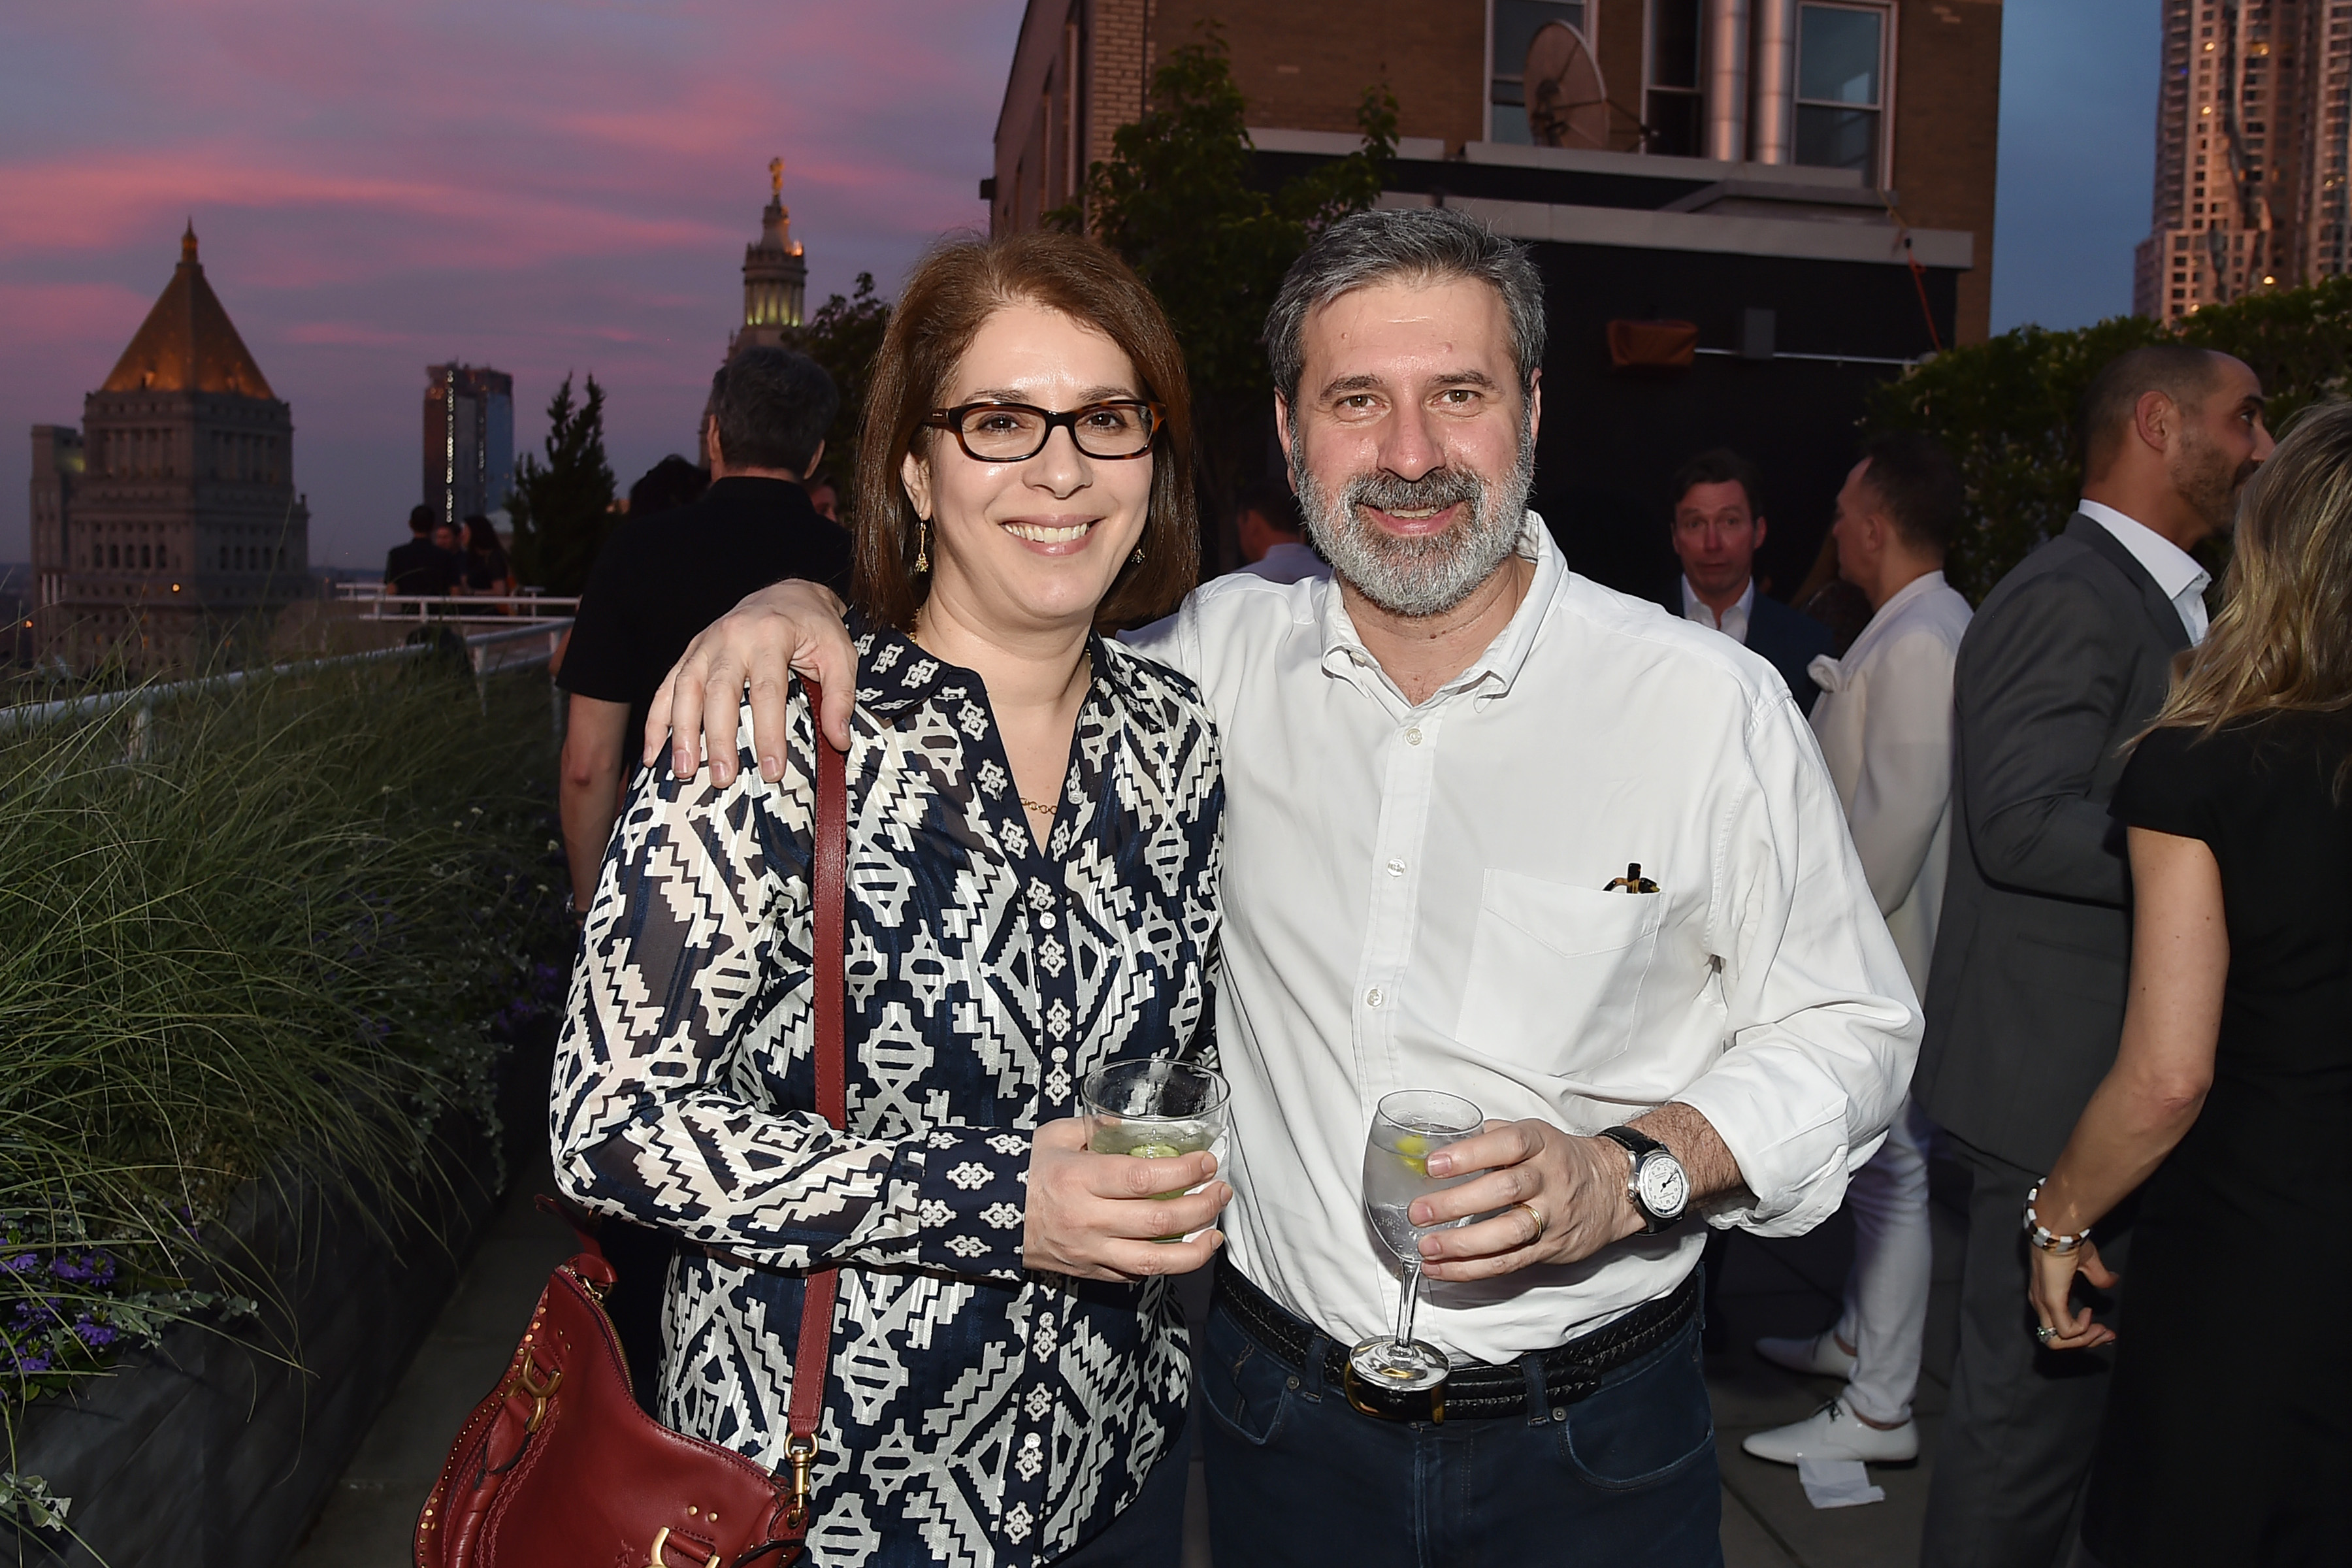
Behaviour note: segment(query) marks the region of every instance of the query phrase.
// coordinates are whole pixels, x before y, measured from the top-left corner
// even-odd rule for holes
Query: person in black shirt
[[[432,508],[422,504],[413,509],[409,521],[412,541],[389,552],[383,579],[388,591],[395,595],[441,595],[448,594],[462,581],[462,571],[455,553],[437,545],[434,538],[436,520]]]
[[[633,755],[656,689],[695,635],[750,593],[788,577],[822,581],[846,592],[851,547],[846,531],[815,514],[801,481],[823,455],[823,438],[838,408],[838,395],[827,373],[804,355],[778,348],[751,348],[736,354],[715,376],[706,453],[713,481],[699,500],[625,524],[606,543],[589,579],[558,681],[570,695],[561,790],[562,821],[575,909],[587,910],[619,808],[625,752]]]

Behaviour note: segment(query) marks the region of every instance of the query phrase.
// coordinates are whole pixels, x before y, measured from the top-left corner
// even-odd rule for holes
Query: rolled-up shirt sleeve
[[[1674,1098],[1705,1114],[1738,1163],[1746,1189],[1713,1205],[1711,1223],[1771,1236],[1801,1234],[1838,1208],[1850,1173],[1874,1153],[1908,1088],[1922,1029],[1920,1009],[1849,838],[1832,782],[1809,729],[1786,694],[1773,693],[1751,706],[1741,753],[1745,765],[1727,790],[1715,844],[1715,889],[1709,938],[1725,1013],[1726,1047],[1705,1072]]]
[[[641,771],[604,865],[575,971],[555,1069],[551,1129],[557,1183],[575,1201],[771,1267],[804,1269],[850,1262],[1011,1279],[1021,1273],[1030,1132],[1017,1129],[934,1126],[900,1138],[857,1137],[833,1128],[813,1110],[780,1108],[748,1066],[780,1037],[792,1038],[788,1082],[814,1089],[809,860],[814,801],[806,767],[813,742],[805,700],[793,695],[792,763],[780,784],[762,782],[748,757],[732,784],[713,788],[706,772],[681,782],[661,770]]]

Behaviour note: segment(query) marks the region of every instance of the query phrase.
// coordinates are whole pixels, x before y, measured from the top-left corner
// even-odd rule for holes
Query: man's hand
[[[1439,1178],[1484,1170],[1475,1180],[1415,1201],[1409,1214],[1416,1226],[1442,1223],[1504,1208],[1491,1218],[1423,1238],[1423,1271],[1430,1279],[1454,1281],[1492,1278],[1539,1263],[1572,1263],[1642,1229],[1645,1222],[1629,1194],[1630,1156],[1614,1140],[1574,1136],[1545,1121],[1534,1120],[1516,1122],[1489,1121],[1482,1133],[1431,1153],[1429,1173]],[[1685,1104],[1670,1102],[1626,1124],[1659,1142],[1682,1163],[1689,1184],[1688,1209],[1742,1185],[1738,1163],[1703,1113]]]
[[[772,783],[781,777],[787,740],[785,710],[790,671],[796,670],[823,683],[822,733],[838,749],[847,749],[856,676],[856,651],[843,625],[844,603],[824,585],[791,579],[749,595],[731,611],[698,635],[656,692],[646,721],[642,760],[650,765],[668,741],[674,774],[684,779],[697,772],[698,746],[709,754],[713,784],[725,788],[736,773],[739,708],[746,683],[751,688],[754,749],[761,776]]]
[[[1028,1176],[1024,1261],[1028,1268],[1099,1280],[1129,1282],[1157,1275],[1188,1273],[1206,1264],[1223,1243],[1222,1233],[1208,1228],[1232,1195],[1230,1185],[1212,1179],[1217,1162],[1206,1152],[1158,1160],[1089,1152],[1086,1121],[1070,1117],[1045,1124],[1035,1131]],[[1157,1241],[1155,1237],[1187,1235],[1196,1230],[1204,1232],[1192,1241]],[[1209,1183],[1199,1194],[1185,1195],[1185,1188]]]
[[[1497,1209],[1504,1212],[1462,1228],[1433,1233],[1421,1240],[1424,1274],[1434,1280],[1465,1281],[1496,1277],[1538,1264],[1575,1262],[1642,1228],[1643,1221],[1627,1194],[1627,1152],[1608,1139],[1576,1137],[1541,1120],[1487,1122],[1484,1132],[1430,1154],[1428,1163],[1433,1177],[1484,1170],[1484,1175],[1413,1202],[1409,1213],[1414,1226],[1438,1225]]]

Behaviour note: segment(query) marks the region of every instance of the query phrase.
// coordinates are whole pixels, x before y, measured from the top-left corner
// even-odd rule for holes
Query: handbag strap
[[[813,853],[814,1063],[817,1109],[828,1124],[838,1130],[845,1125],[845,898],[847,823],[845,757],[824,738],[821,719],[823,693],[817,681],[803,679],[815,733],[816,805]],[[806,1279],[788,1424],[787,1455],[792,1464],[792,1504],[785,1521],[795,1531],[806,1531],[811,1469],[818,1456],[817,1435],[829,1369],[832,1318],[838,1270],[813,1270]]]

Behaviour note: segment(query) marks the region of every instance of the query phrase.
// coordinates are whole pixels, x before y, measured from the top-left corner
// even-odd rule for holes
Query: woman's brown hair
[[[2203,643],[2181,658],[2168,700],[2149,728],[2194,727],[2209,734],[2235,720],[2286,712],[2339,712],[2352,707],[2352,403],[2331,402],[2305,410],[2250,481],[2241,503],[2221,605]]]
[[[1162,405],[1166,420],[1155,441],[1150,507],[1140,541],[1141,561],[1124,563],[1095,614],[1098,630],[1139,625],[1173,611],[1197,579],[1198,552],[1189,395],[1181,352],[1158,300],[1125,262],[1088,237],[1037,231],[994,240],[952,240],[933,250],[916,268],[899,297],[874,363],[857,453],[851,602],[870,619],[908,631],[930,584],[915,570],[921,528],[901,478],[908,453],[961,455],[952,436],[921,424],[943,405],[948,384],[979,330],[997,310],[1024,301],[1052,310],[1107,337],[1128,356],[1140,383],[1139,396]]]

